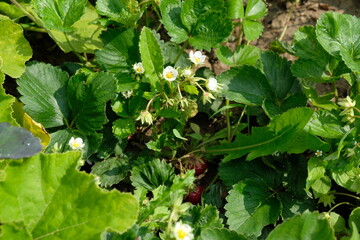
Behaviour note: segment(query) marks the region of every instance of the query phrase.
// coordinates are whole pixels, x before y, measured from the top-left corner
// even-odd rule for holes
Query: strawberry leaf
[[[109,228],[120,233],[124,232],[134,224],[137,218],[138,210],[138,204],[135,198],[129,194],[102,190],[95,185],[94,177],[76,170],[81,154],[80,152],[70,152],[63,154],[53,154],[49,155],[39,154],[24,160],[9,163],[5,171],[6,175],[5,180],[0,182],[0,210],[0,220],[3,224],[1,228],[3,232],[1,239],[39,239],[47,237],[61,239],[77,239],[82,240],[99,239],[102,232]],[[76,188],[73,187],[76,182]]]

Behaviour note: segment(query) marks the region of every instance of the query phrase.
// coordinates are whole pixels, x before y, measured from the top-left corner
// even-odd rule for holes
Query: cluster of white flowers
[[[200,77],[196,77],[192,67],[190,67],[183,69],[179,72],[178,68],[174,68],[173,66],[166,66],[163,70],[161,77],[166,81],[170,83],[173,82],[180,77],[182,77],[184,82],[191,85],[197,86],[202,92],[202,100],[204,104],[208,102],[211,103],[215,98],[214,93],[218,92],[222,87],[218,82],[216,78],[212,77],[205,79]],[[189,107],[189,102],[187,98],[183,97],[181,91],[180,86],[180,82],[176,86],[178,87],[179,95],[178,99],[166,98],[165,105],[168,106],[174,106],[175,101],[183,111],[185,107]],[[201,51],[189,51],[189,57],[190,61],[196,66],[200,65],[205,63],[206,57]],[[153,124],[153,116],[149,111],[148,107],[135,119],[141,121],[142,123]],[[143,74],[145,71],[141,62],[139,62],[135,64],[134,63],[133,68],[136,74]],[[121,93],[126,98],[130,98],[132,94],[132,90]],[[202,83],[199,82],[201,79]]]
[[[338,103],[340,106],[344,108],[344,109],[340,114],[340,116],[344,116],[342,120],[343,122],[347,122],[349,124],[353,123],[355,120],[355,114],[354,109],[356,105],[356,101],[351,99],[348,95],[347,97]]]

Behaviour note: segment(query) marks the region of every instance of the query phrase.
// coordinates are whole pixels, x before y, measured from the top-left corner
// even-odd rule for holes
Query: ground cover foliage
[[[354,16],[332,12],[324,13],[315,25],[298,28],[291,44],[274,39],[273,49],[261,50],[250,43],[261,36],[263,29],[261,21],[267,14],[267,4],[261,0],[145,0],[141,1],[131,0],[11,0],[0,3],[0,151],[0,239],[130,239],[205,239],[209,240],[258,239],[334,239],[353,240],[360,239],[360,153],[359,149],[360,107],[360,19]],[[35,53],[28,40],[32,31],[49,36],[63,53],[69,53],[73,60],[58,65],[31,59]],[[216,75],[209,66],[215,57],[230,69]],[[344,78],[350,86],[346,96],[340,96],[335,85]],[[333,84],[333,91],[320,94],[314,88],[321,83]],[[236,47],[231,48],[225,43],[237,41]],[[283,53],[292,55],[295,61],[288,60]],[[17,87],[12,91],[10,82]]]

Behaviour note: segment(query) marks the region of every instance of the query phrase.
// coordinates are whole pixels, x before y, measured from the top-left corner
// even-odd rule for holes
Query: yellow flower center
[[[139,67],[137,68],[136,69],[137,72],[141,72],[143,70]]]
[[[195,58],[195,62],[198,63],[200,62],[200,58]]]
[[[81,145],[77,142],[75,142],[71,145],[75,148],[76,148],[80,146]]]
[[[169,79],[173,78],[173,76],[172,72],[167,72],[165,75],[167,79]]]
[[[178,233],[178,237],[181,239],[184,239],[187,235],[187,233],[180,229],[179,231],[178,229],[177,235]]]

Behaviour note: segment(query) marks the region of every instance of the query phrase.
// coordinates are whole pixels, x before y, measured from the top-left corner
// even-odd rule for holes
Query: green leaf
[[[354,168],[350,170],[343,172],[332,172],[332,179],[339,185],[350,191],[354,192],[358,194],[360,193],[360,168]]]
[[[171,41],[175,42],[176,43],[181,43],[187,40],[189,36],[186,28],[183,24],[181,20],[181,14],[182,2],[178,0],[163,0],[160,4],[160,9],[162,17],[162,22],[170,37],[171,37]]]
[[[49,34],[64,52],[68,52],[75,51],[81,53],[85,52],[88,53],[93,53],[97,49],[102,49],[103,44],[99,37],[104,28],[94,22],[100,18],[95,9],[90,3],[86,1],[87,3],[84,13],[79,20],[76,21],[72,26],[72,32],[64,32],[60,30],[50,30]]]
[[[4,122],[0,122],[0,159],[17,159],[21,158],[30,157],[40,152],[42,149],[39,138],[34,137],[31,132],[20,127],[15,127],[8,123]]]
[[[294,84],[296,79],[293,76],[290,70],[291,63],[284,58],[281,58],[277,53],[269,52],[263,52],[260,57],[263,65],[263,69],[264,73],[268,80],[270,85],[276,101],[280,101],[284,99],[287,95]]]
[[[161,40],[159,43],[162,51],[162,55],[164,58],[164,65],[172,65],[176,68],[179,67],[183,69],[187,68],[192,65],[189,59],[189,55],[181,49],[181,45],[175,43],[169,42],[165,42]],[[177,56],[180,54],[180,57]]]
[[[81,18],[84,12],[87,1],[85,0],[33,0],[32,3],[34,8],[36,12],[41,18],[47,28],[51,29],[55,29],[61,31],[68,32],[73,30],[72,25]]]
[[[248,45],[243,45],[237,46],[234,52],[231,51],[228,47],[221,45],[218,49],[217,47],[216,53],[217,57],[224,63],[231,66],[247,65],[251,65],[254,66],[260,57],[260,49],[254,46]]]
[[[181,136],[181,135],[177,129],[173,129],[173,134],[174,134],[176,138],[187,141],[188,139]]]
[[[156,158],[146,164],[134,167],[131,172],[132,173],[130,178],[133,186],[138,187],[143,187],[149,190],[153,190],[162,185],[170,186],[174,178],[175,173],[174,168],[163,160],[161,161]]]
[[[341,119],[339,119],[336,115],[329,111],[324,110],[319,110],[312,115],[310,120],[305,127],[304,130],[309,133],[313,135],[319,136],[325,138],[339,138],[343,137],[346,132],[343,128],[342,125]]]
[[[231,231],[225,228],[219,229],[221,228],[214,228],[210,229],[208,228],[202,231],[200,237],[197,239],[202,240],[235,240],[233,239],[240,240],[246,240],[247,238],[243,237],[245,236],[240,235],[234,231]]]
[[[17,239],[11,237],[18,236],[26,232],[29,239],[39,239],[47,237],[59,239],[77,239],[82,240],[99,239],[100,233],[109,228],[120,233],[124,232],[134,224],[137,218],[138,210],[138,203],[132,195],[115,191],[110,192],[102,190],[95,185],[94,177],[76,170],[78,162],[81,158],[81,152],[69,152],[65,154],[53,154],[49,155],[39,154],[19,162],[11,162],[6,169],[6,179],[0,183],[0,210],[0,220],[3,224],[0,229],[6,229],[5,236],[12,236],[6,239]],[[14,222],[21,224],[18,228],[8,226]]]
[[[267,126],[259,128],[253,128],[250,136],[240,134],[236,137],[235,141],[231,143],[227,143],[217,146],[210,147],[205,151],[215,154],[229,154],[222,160],[225,162],[238,158],[248,153],[247,160],[251,160],[261,156],[269,155],[277,151],[281,153],[287,151],[292,145],[300,132],[301,132],[313,113],[313,110],[309,108],[294,108],[296,109],[291,109],[284,113],[273,118]]]
[[[25,14],[21,9],[14,5],[4,2],[0,2],[0,13],[8,16],[12,19],[20,18],[25,16]]]
[[[262,107],[266,114],[267,115],[271,118],[275,116],[283,113],[290,109],[300,107],[305,107],[307,104],[307,99],[305,95],[301,93],[297,94],[291,95],[285,99],[282,100],[277,102],[270,99],[265,99],[263,103]],[[297,84],[297,82],[294,83]]]
[[[352,229],[353,229],[352,233],[351,238],[348,239],[350,240],[359,240],[360,238],[360,234],[357,228],[355,223],[353,222],[351,222]]]
[[[259,20],[264,17],[266,16],[267,12],[266,4],[262,1],[264,0],[250,0],[247,2],[245,14],[245,19],[250,20]]]
[[[0,36],[0,71],[12,77],[13,78],[17,78],[21,76],[25,70],[25,62],[29,60],[32,56],[32,50],[28,42],[23,35],[23,30],[21,26],[13,22],[9,19],[0,20],[0,32],[2,33]]]
[[[202,15],[198,20],[195,26],[191,31],[191,35],[189,39],[189,42],[192,47],[199,49],[204,49],[209,52],[211,48],[220,46],[220,43],[224,42],[231,33],[233,28],[231,20],[227,16],[225,12],[207,12]]]
[[[228,17],[232,19],[236,19],[243,18],[244,16],[244,10],[243,1],[241,0],[230,0],[226,1],[226,4],[228,12]]]
[[[107,102],[115,97],[115,79],[112,74],[103,72],[91,73],[87,76],[83,72],[72,77],[69,82],[68,85],[69,105],[72,112],[72,118],[77,128],[85,133],[89,133],[90,134],[95,131],[100,130],[107,121],[105,113],[106,107],[106,102]]]
[[[69,109],[67,96],[68,96],[66,85],[68,81],[68,74],[60,69],[51,65],[43,63],[35,63],[27,66],[25,73],[17,80],[18,86],[18,91],[23,95],[19,99],[25,104],[24,109],[27,114],[36,121],[42,124],[45,128],[56,127],[64,125],[64,119],[68,117],[69,113]]]
[[[240,67],[232,68],[229,70],[222,73],[218,78],[219,83],[223,84],[223,89],[220,94],[222,96],[232,101],[249,105],[261,105],[265,99],[269,98],[273,98],[270,86],[265,76],[257,69],[251,66],[242,66]]]
[[[142,62],[143,66],[145,70],[145,75],[150,81],[152,87],[156,89],[156,85],[159,81],[159,76],[163,70],[163,66],[164,62],[160,47],[154,34],[148,27],[144,27],[141,32],[140,39],[140,43],[139,43]]]
[[[96,8],[99,13],[100,14],[104,16],[108,17],[113,20],[128,26],[132,26],[136,24],[137,20],[141,18],[143,12],[140,8],[137,0],[97,0],[96,3]]]
[[[213,11],[225,11],[224,5],[224,1],[220,0],[210,0],[206,1],[198,0],[187,0],[183,2],[182,6],[181,17],[182,23],[186,26],[190,33],[194,28],[198,21],[203,15]]]
[[[0,110],[1,108],[0,115],[0,122],[6,122],[10,123],[14,126],[18,126],[18,124],[14,118],[12,116],[13,108],[12,110],[12,105],[15,101],[15,99],[13,96],[6,94],[4,87],[3,89],[3,84],[5,79],[5,75],[4,74],[0,72]]]
[[[199,93],[199,92],[196,86],[192,85],[185,85],[184,87],[184,91],[190,94],[193,94],[198,95]]]
[[[225,214],[228,218],[229,229],[248,236],[254,235],[256,237],[260,236],[263,227],[269,224],[274,224],[280,216],[280,202],[277,200],[276,195],[272,194],[269,187],[266,182],[260,179],[247,179],[235,185],[226,199],[228,203],[225,206],[226,212]]]
[[[323,217],[316,212],[305,212],[304,214],[292,217],[292,218],[285,221],[276,227],[268,236],[267,240],[305,240],[309,239],[326,240],[335,240],[333,229],[329,225],[328,221]]]
[[[313,81],[320,82],[326,82],[338,80],[342,74],[349,72],[349,71],[343,68],[344,63],[339,61],[332,56],[321,46],[316,37],[315,28],[312,26],[304,26],[297,31],[294,35],[294,48],[295,54],[300,58],[290,67],[294,75],[301,78],[307,78]]]
[[[133,133],[135,132],[135,123],[133,119],[128,119],[120,118],[122,119],[117,119],[117,120],[113,122],[113,127],[112,127],[115,138],[116,136],[118,139],[122,139],[129,136]]]
[[[200,235],[200,233],[206,229],[222,228],[223,227],[222,220],[223,219],[219,218],[219,213],[216,207],[207,205],[203,206],[205,207],[198,206],[194,206],[187,211],[188,215],[183,217],[182,220],[192,226],[193,230],[193,234],[196,236]]]
[[[105,187],[110,187],[115,184],[117,184],[126,177],[126,175],[131,168],[129,164],[127,163],[128,159],[124,156],[125,157],[115,158],[111,158],[103,160],[104,161],[96,162],[93,166],[91,172],[92,173],[100,177],[100,186]]]
[[[308,176],[306,180],[306,190],[307,190],[311,187],[316,198],[318,198],[323,195],[327,194],[330,190],[331,186],[331,181],[329,177],[325,175],[325,170],[326,172],[325,166],[324,168],[322,160],[317,157],[312,157],[308,162]]]
[[[138,36],[133,29],[122,30],[116,29],[109,29],[101,34],[101,38],[104,42],[105,45],[104,48],[95,52],[95,59],[100,65],[103,69],[113,73],[125,73],[132,72],[132,65],[137,62],[139,62],[140,58],[138,43]]]
[[[349,224],[351,228],[352,229],[354,230],[355,229],[352,224],[352,223],[357,226],[355,227],[358,229],[360,229],[360,207],[358,207],[354,209],[351,213],[349,217]]]
[[[262,23],[256,21],[244,20],[243,25],[245,37],[248,41],[252,41],[258,39],[262,33],[264,28],[262,24]]]
[[[320,43],[324,49],[332,55],[336,57],[341,57],[346,64],[352,71],[359,72],[360,70],[359,64],[360,62],[360,19],[354,16],[332,12],[329,12],[322,15],[318,21],[316,27],[316,32],[317,38]]]

